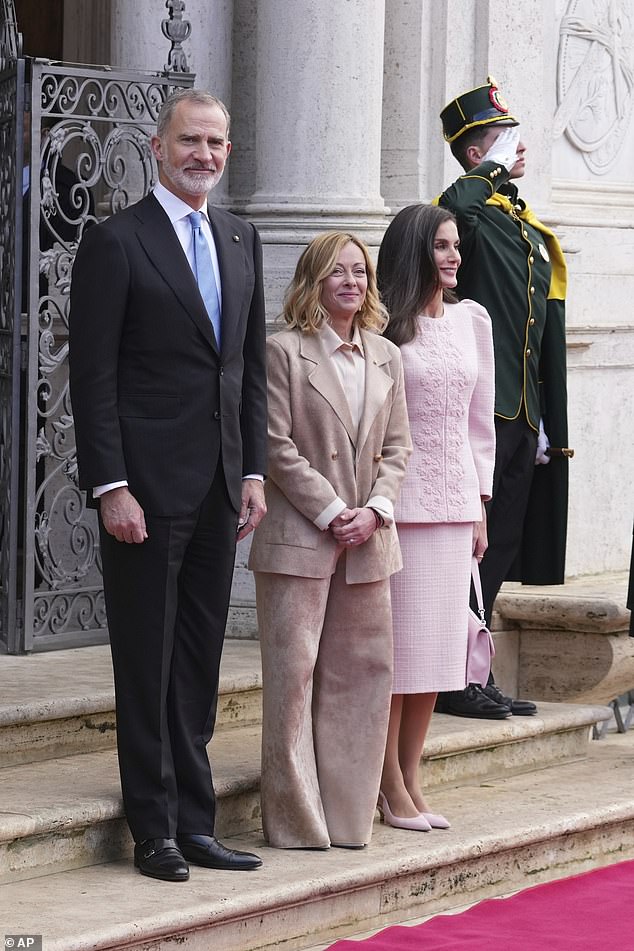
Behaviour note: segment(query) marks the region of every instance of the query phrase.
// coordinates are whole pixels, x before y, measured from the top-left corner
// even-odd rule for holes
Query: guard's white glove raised
[[[517,150],[520,138],[519,127],[504,127],[483,158],[481,162],[489,161],[501,164],[510,172],[517,160]]]
[[[549,440],[544,430],[543,420],[540,418],[535,461],[535,465],[546,464],[550,463],[550,457],[547,453],[547,449],[551,446]]]

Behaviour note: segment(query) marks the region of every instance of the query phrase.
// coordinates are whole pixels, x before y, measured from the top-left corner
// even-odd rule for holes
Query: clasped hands
[[[330,523],[329,529],[337,542],[348,547],[357,547],[367,541],[375,531],[378,525],[377,518],[372,508],[365,507],[351,509],[346,508]]]

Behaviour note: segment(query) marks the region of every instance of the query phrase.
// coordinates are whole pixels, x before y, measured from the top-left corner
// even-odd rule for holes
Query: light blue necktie
[[[215,278],[209,246],[201,228],[202,214],[198,212],[191,212],[188,216],[192,228],[194,263],[194,274],[214,331],[218,348],[220,348],[221,339],[220,337],[221,317],[218,291]]]

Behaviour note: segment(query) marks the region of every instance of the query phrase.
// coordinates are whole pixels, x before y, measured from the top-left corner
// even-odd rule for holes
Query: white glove
[[[517,161],[517,148],[519,144],[520,135],[518,127],[503,127],[499,135],[482,159],[482,161],[489,161],[502,164],[509,172]]]
[[[550,457],[546,451],[550,446],[549,440],[544,430],[543,420],[540,418],[535,461],[535,465],[546,464],[550,463]]]

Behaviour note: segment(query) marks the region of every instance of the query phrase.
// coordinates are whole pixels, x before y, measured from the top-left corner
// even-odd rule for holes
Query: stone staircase
[[[189,951],[245,951],[268,948],[304,949],[386,924],[433,913],[521,887],[634,856],[634,736],[610,734],[598,741],[590,741],[591,726],[611,716],[607,707],[541,702],[537,717],[494,722],[435,716],[422,767],[432,806],[450,816],[453,829],[422,834],[390,829],[376,823],[372,844],[362,852],[333,849],[327,852],[275,851],[262,843],[259,806],[260,676],[258,644],[248,640],[230,640],[223,661],[217,732],[210,749],[219,804],[217,833],[232,845],[259,851],[265,866],[253,873],[218,872],[192,867],[188,884],[171,884],[144,879],[132,868],[130,840],[120,801],[114,730],[114,702],[107,646],[0,659],[0,920],[7,934],[43,934],[45,951],[100,951],[123,948],[133,951],[167,951],[178,946]]]

